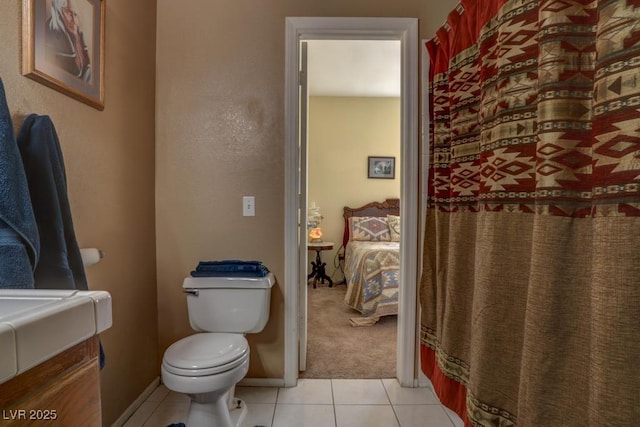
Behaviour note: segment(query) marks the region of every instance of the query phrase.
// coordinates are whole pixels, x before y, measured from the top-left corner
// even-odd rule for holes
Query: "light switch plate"
[[[255,197],[253,196],[243,196],[243,216],[255,216]]]

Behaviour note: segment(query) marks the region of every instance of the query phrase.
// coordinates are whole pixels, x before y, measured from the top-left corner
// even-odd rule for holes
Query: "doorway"
[[[300,102],[300,41],[330,39],[337,40],[399,40],[401,45],[401,161],[403,166],[401,173],[401,217],[403,238],[400,246],[401,276],[398,323],[396,373],[401,385],[411,387],[417,386],[417,330],[416,325],[418,224],[417,219],[419,210],[418,135],[418,106],[417,19],[407,18],[286,18],[285,121],[285,300],[285,364],[284,380],[285,386],[293,386],[297,383],[300,355],[304,356],[306,339],[304,324],[306,317],[306,265],[307,256],[305,223],[307,204],[306,140],[299,137],[304,132],[298,119],[304,108]]]
[[[307,287],[307,331],[306,368],[301,356],[299,369],[301,378],[390,378],[396,376],[397,315],[377,316],[370,312],[363,314],[355,307],[356,295],[370,295],[359,306],[377,307],[381,303],[378,313],[392,313],[394,304],[386,296],[393,292],[393,279],[382,288],[376,288],[382,277],[396,277],[387,271],[369,278],[369,287],[363,287],[361,293],[352,290],[359,287],[344,280],[346,265],[343,237],[345,226],[343,215],[344,207],[356,208],[374,201],[381,202],[387,199],[400,199],[400,172],[402,167],[400,152],[400,94],[401,44],[399,40],[315,40],[302,41],[302,62],[306,45],[308,101],[307,128],[307,203],[310,220],[317,221],[315,214],[321,214],[317,226],[309,231],[325,245],[320,253],[326,273],[337,286],[330,287],[328,282]],[[384,156],[394,162],[392,177],[377,179],[370,176],[367,166],[370,156]],[[312,249],[307,263],[319,263]],[[334,363],[336,354],[341,354],[340,363]],[[374,292],[380,293],[380,298],[371,298]],[[352,300],[350,305],[344,302],[348,295]],[[310,274],[316,270],[308,265]],[[374,325],[368,321],[379,319]],[[301,304],[304,297],[301,289]]]

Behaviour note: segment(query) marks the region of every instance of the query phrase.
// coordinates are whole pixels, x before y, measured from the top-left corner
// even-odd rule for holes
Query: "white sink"
[[[111,327],[112,323],[111,298],[108,292],[102,291],[46,290],[12,290],[2,289],[0,293],[0,384],[13,377],[45,361],[59,353]]]

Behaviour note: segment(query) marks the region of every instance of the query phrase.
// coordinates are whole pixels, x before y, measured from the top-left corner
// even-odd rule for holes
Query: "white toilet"
[[[171,345],[164,354],[161,371],[162,379],[167,388],[177,392],[187,394],[192,398],[186,427],[235,427],[241,425],[247,412],[246,404],[233,396],[236,384],[247,374],[249,363],[249,346],[243,334],[261,332],[269,318],[271,288],[276,281],[270,272],[266,277],[187,277],[183,283],[183,290],[187,295],[187,305],[191,327],[199,333],[184,338]]]

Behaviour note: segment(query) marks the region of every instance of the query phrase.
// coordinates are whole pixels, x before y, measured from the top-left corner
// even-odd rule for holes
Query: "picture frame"
[[[383,179],[395,179],[395,157],[390,157],[368,156],[368,178]]]
[[[104,110],[104,52],[106,0],[74,0],[70,3],[66,0],[22,0],[22,74],[51,88],[100,110]]]

